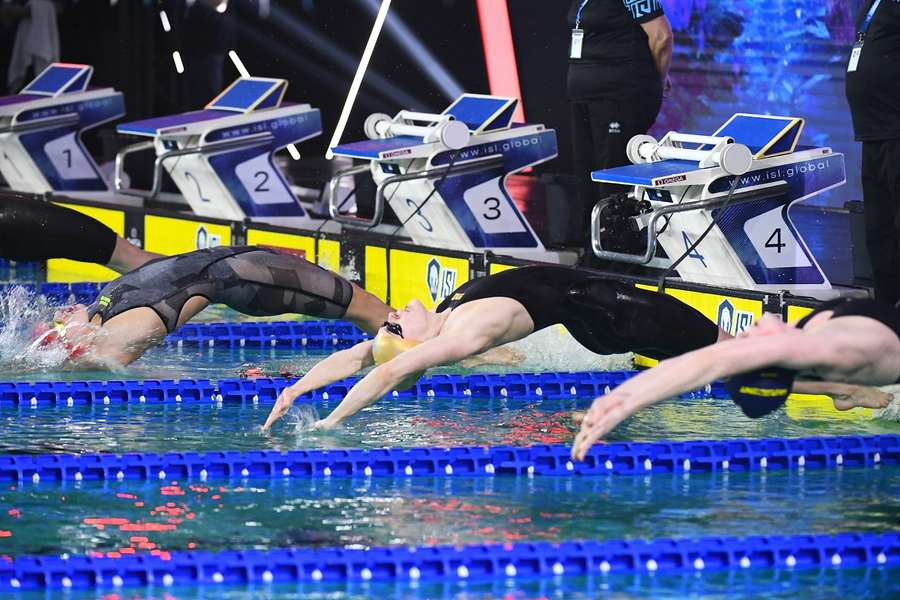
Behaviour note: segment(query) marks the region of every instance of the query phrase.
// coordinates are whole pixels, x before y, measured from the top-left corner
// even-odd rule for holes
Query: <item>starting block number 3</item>
[[[782,215],[782,207],[778,207],[748,220],[744,223],[744,230],[766,267],[773,268],[808,267],[811,263]]]
[[[518,233],[527,231],[518,214],[518,213],[500,187],[500,176],[475,186],[465,191],[463,196],[467,206],[474,216],[483,232],[487,234]]]

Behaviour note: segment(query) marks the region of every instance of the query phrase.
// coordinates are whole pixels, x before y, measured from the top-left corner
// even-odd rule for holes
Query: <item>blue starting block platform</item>
[[[17,95],[0,98],[0,172],[11,189],[18,192],[37,194],[59,192],[75,198],[86,194],[95,199],[104,193],[111,193],[95,162],[81,142],[83,132],[125,115],[123,94],[111,88],[89,88],[93,69],[90,65],[55,63],[47,67]]]
[[[149,141],[128,146],[117,155],[116,185],[119,192],[154,199],[161,193],[163,169],[169,174],[194,212],[201,216],[242,221],[247,218],[293,226],[311,225],[312,221],[297,199],[272,157],[277,150],[313,138],[321,133],[320,111],[307,105],[282,102],[288,85],[286,80],[255,77],[238,78],[201,110],[120,124],[116,129],[120,134],[150,138]],[[152,188],[144,191],[125,184],[125,160],[131,153],[153,150],[156,155]]]
[[[826,299],[837,295],[791,218],[790,209],[797,203],[842,185],[846,181],[843,155],[826,148],[798,146],[804,123],[802,118],[738,113],[731,117],[710,136],[670,132],[659,141],[647,135],[637,135],[628,143],[628,158],[635,164],[592,172],[594,182],[633,186],[625,200],[602,199],[594,208],[591,234],[593,251],[600,259],[665,268],[676,258],[685,255],[677,271],[682,280],[693,283],[763,291],[787,291]],[[609,249],[634,230],[643,231],[646,241],[642,247],[619,251]],[[619,219],[614,211],[624,212]]]
[[[347,225],[370,228],[380,225],[387,202],[405,227],[406,233],[419,245],[471,252],[493,251],[518,257],[567,263],[575,262],[575,253],[547,250],[506,187],[509,176],[557,157],[556,132],[538,124],[516,124],[512,122],[519,99],[465,93],[440,113],[431,114],[404,110],[391,117],[385,114],[373,114],[366,120],[365,131],[369,139],[337,145],[330,150],[335,155],[369,162],[368,166],[359,166],[337,173],[328,187],[331,217]],[[340,197],[341,179],[369,171],[376,185],[375,211],[372,219],[361,219],[343,208],[349,198]]]

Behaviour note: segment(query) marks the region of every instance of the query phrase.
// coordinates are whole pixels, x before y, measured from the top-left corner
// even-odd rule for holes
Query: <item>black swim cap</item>
[[[758,418],[773,412],[782,406],[791,392],[792,386],[797,373],[791,370],[777,367],[771,367],[733,376],[725,381],[725,385],[729,392],[733,401],[741,408],[745,415],[751,418]]]

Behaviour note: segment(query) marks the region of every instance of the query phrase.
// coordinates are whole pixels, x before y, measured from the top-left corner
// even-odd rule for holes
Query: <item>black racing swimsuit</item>
[[[601,277],[593,272],[560,266],[530,266],[511,270],[469,281],[444,300],[436,310],[440,312],[476,300],[494,297],[510,298],[520,303],[532,318],[535,332],[557,323],[564,325],[577,341],[593,352],[600,354],[635,352],[657,359],[669,358],[714,343],[718,337],[718,327],[694,309],[669,296],[639,289],[618,281]]]
[[[157,313],[169,333],[175,330],[183,307],[190,297],[202,296],[212,303],[224,304],[244,314],[259,316],[273,316],[286,313],[296,313],[330,319],[343,318],[352,298],[352,286],[338,275],[296,256],[258,247],[216,247],[154,260],[108,284],[88,310],[89,319],[98,314],[103,322],[133,308],[149,307]]]
[[[797,328],[802,328],[817,314],[828,311],[833,311],[831,318],[850,316],[868,317],[881,323],[890,329],[900,340],[900,308],[873,299],[856,299],[839,298],[824,303],[797,323]],[[900,376],[896,382],[900,385]]]

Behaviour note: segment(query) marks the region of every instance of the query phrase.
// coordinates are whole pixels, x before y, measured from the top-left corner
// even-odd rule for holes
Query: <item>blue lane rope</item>
[[[166,556],[140,555],[117,558],[22,556],[9,563],[0,560],[0,591],[75,588],[111,588],[143,586],[266,584],[278,582],[308,582],[449,580],[454,581],[571,576],[599,576],[628,573],[666,573],[756,569],[855,568],[866,566],[894,567],[900,564],[900,533],[843,533],[832,535],[767,536],[613,541],[568,541],[560,543],[478,544],[462,546],[380,547],[365,549],[281,549],[265,551],[173,552]]]
[[[0,382],[0,409],[11,407],[71,406],[98,404],[219,403],[272,404],[284,388],[294,383],[295,379],[275,378],[240,379],[230,378],[217,380],[199,379],[129,381],[125,380],[54,382]],[[602,371],[598,372],[560,372],[456,375],[452,374],[436,374],[420,379],[416,386],[402,392],[394,391],[387,397],[408,398],[505,399],[527,401],[546,399],[591,399],[612,389],[635,375],[637,371]],[[343,399],[359,378],[348,378],[299,397],[297,402],[315,402]],[[723,384],[716,383],[703,389],[682,394],[680,398],[729,398]]]
[[[327,321],[311,320],[305,321],[250,322],[226,323],[197,323],[184,325],[166,338],[165,343],[179,347],[254,348],[267,348],[272,347],[298,349],[338,349],[350,347],[371,337],[348,321]]]
[[[862,468],[900,464],[900,435],[817,437],[792,439],[749,439],[673,442],[631,442],[594,445],[584,462],[572,462],[568,445],[558,445],[433,448],[409,448],[274,451],[103,454],[0,455],[0,483],[27,483],[84,481],[218,479],[337,477],[485,476],[502,475],[524,476],[621,475],[762,471],[840,468]]]

